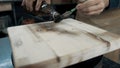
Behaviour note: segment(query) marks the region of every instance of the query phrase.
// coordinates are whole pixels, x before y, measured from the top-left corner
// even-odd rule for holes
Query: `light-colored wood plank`
[[[81,62],[98,56],[115,50],[120,48],[120,38],[119,36],[112,33],[106,31],[102,29],[92,26],[76,20],[70,19],[66,19],[62,21],[60,22],[62,23],[55,24],[52,29],[47,31],[48,30],[43,29],[42,24],[34,24],[21,26],[13,27],[8,28],[9,37],[10,39],[13,52],[15,67],[16,68],[56,68],[60,68],[75,64]],[[49,22],[44,22],[44,24],[47,23],[51,23]]]

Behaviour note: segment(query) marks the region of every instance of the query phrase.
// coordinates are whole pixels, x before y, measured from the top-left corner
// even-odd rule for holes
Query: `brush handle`
[[[88,0],[79,0],[78,3],[83,3]],[[76,12],[76,7],[70,10],[72,14],[75,10]]]
[[[75,9],[77,8],[74,8],[70,10],[72,13],[77,10]]]

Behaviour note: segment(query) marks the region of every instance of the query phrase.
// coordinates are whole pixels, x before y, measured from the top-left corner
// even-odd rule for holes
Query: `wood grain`
[[[111,10],[107,10],[100,14],[100,15],[88,17],[86,16],[82,16],[82,15],[78,13],[77,15],[77,19],[86,23],[96,26],[111,32],[116,34],[120,35],[120,9],[109,9]],[[120,57],[119,59],[120,55],[120,50],[116,50],[116,51],[106,54],[105,56],[113,61],[118,62],[116,63],[120,63]]]
[[[61,68],[78,63],[98,56],[106,53],[111,52],[120,48],[120,38],[119,36],[112,33],[106,31],[102,29],[92,26],[76,20],[70,19],[66,19],[62,21],[61,22],[61,23],[56,24],[49,30],[44,30],[41,25],[48,23],[52,23],[50,22],[45,22],[42,24],[37,24],[25,25],[21,26],[13,27],[8,28],[9,37],[10,39],[13,52],[13,56],[14,60],[15,68]],[[109,42],[109,47],[108,45]]]

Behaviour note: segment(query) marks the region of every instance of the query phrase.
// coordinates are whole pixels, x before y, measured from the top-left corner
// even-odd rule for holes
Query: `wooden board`
[[[12,6],[11,3],[0,3],[0,12],[5,11],[11,11],[12,10]]]
[[[13,52],[13,56],[15,67],[16,68],[61,68],[78,63],[98,56],[115,50],[120,48],[120,38],[119,36],[101,29],[84,23],[76,20],[70,19],[66,19],[62,21],[60,22],[62,23],[55,24],[52,29],[48,30],[43,29],[43,26],[45,23],[48,24],[52,22],[44,22],[44,24],[35,24],[27,25],[12,27],[8,28],[9,37],[10,39]]]

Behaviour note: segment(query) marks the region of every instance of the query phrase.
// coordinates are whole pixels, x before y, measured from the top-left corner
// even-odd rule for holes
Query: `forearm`
[[[120,0],[109,0],[109,4],[108,8],[120,8]]]

